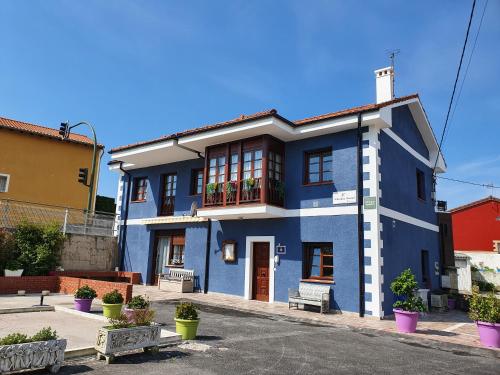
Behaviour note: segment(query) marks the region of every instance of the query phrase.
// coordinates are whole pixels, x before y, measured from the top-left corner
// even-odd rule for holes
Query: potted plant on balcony
[[[137,310],[133,317],[132,323],[125,314],[121,314],[116,318],[110,319],[110,325],[103,327],[98,330],[97,338],[95,348],[98,353],[98,359],[104,356],[106,360],[106,363],[110,363],[113,359],[116,353],[125,352],[138,349],[142,349],[145,351],[157,351],[160,342],[161,332],[160,325],[153,322],[154,316],[154,311],[148,308]]]
[[[102,299],[103,315],[109,318],[116,319],[120,316],[123,303],[124,299],[121,293],[119,293],[116,289],[104,295]]]
[[[138,295],[133,297],[132,298],[124,309],[123,311],[129,322],[134,322],[135,316],[136,314],[140,314],[146,310],[148,310],[150,304],[148,300],[142,296]]]
[[[254,187],[255,183],[255,179],[252,177],[248,177],[250,178],[245,179],[245,184],[244,182],[245,188],[246,190],[250,190]]]
[[[14,259],[7,261],[4,271],[5,276],[12,277],[21,277],[24,270],[22,264],[18,261]]]
[[[58,372],[64,360],[64,354],[67,343],[65,339],[58,339],[56,331],[52,331],[51,327],[47,327],[30,337],[24,334],[18,333],[13,333],[5,337],[0,339],[0,373],[23,370],[31,370],[41,368],[46,368],[49,372],[54,373]]]
[[[481,295],[478,287],[474,286],[473,289],[473,293],[469,300],[469,317],[476,322],[480,338],[481,345],[489,347],[500,348],[500,300],[491,292],[486,295]]]
[[[77,311],[86,312],[86,313],[90,312],[91,306],[93,299],[97,297],[97,294],[95,290],[87,285],[83,285],[82,287],[78,288],[74,295],[75,299],[74,300],[74,306]]]
[[[414,295],[418,285],[412,272],[409,268],[402,272],[399,276],[395,278],[390,287],[393,293],[400,298],[393,305],[397,328],[399,332],[414,333],[416,330],[419,312],[425,311],[425,306],[421,297]]]
[[[175,320],[176,324],[176,332],[181,335],[183,340],[192,340],[196,338],[197,330],[199,323],[200,319],[198,317],[198,308],[192,303],[182,302],[176,306]]]

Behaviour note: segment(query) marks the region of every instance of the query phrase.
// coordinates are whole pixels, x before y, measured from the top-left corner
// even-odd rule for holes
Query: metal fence
[[[40,224],[50,224],[55,223],[61,226],[61,232],[67,233],[107,236],[114,236],[114,232],[115,214],[96,212],[90,212],[86,210],[82,210],[53,206],[30,203],[11,200],[0,200],[0,228],[5,228],[12,229],[24,222],[28,222]]]

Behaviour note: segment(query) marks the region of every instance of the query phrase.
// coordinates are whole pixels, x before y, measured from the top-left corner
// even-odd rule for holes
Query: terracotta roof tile
[[[499,198],[492,196],[488,196],[488,197],[475,201],[469,203],[449,210],[450,213],[452,213],[477,206],[488,202],[495,202],[500,203],[500,198]]]
[[[59,134],[59,130],[25,122],[10,119],[2,117],[0,117],[0,128],[4,128],[16,131],[25,132],[25,133],[43,136],[61,140],[61,136]],[[69,137],[69,141],[82,144],[89,145],[93,145],[93,141],[88,137],[80,134],[72,133]]]
[[[268,110],[248,115],[242,115],[231,120],[210,125],[208,125],[164,136],[151,140],[139,142],[114,148],[108,152],[112,153],[132,148],[156,143],[168,140],[200,133],[212,130],[231,126],[254,120],[271,116],[278,118],[293,127],[305,125],[318,121],[355,114],[361,112],[376,110],[396,103],[415,98],[418,98],[418,94],[407,95],[384,103],[366,105],[326,114],[307,118],[295,121],[291,121],[278,114],[275,109]]]

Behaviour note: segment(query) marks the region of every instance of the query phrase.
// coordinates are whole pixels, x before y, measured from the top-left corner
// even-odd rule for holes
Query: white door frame
[[[252,299],[253,266],[253,243],[258,242],[269,242],[269,303],[274,302],[274,287],[275,283],[274,278],[274,270],[275,266],[274,262],[275,250],[275,236],[246,236],[246,244],[245,267],[245,275],[244,298],[248,300]]]

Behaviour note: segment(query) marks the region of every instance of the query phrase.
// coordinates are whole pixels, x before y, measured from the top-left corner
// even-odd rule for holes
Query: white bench
[[[330,285],[321,285],[304,282],[300,282],[298,290],[294,289],[289,289],[289,309],[293,304],[297,309],[299,304],[306,305],[320,306],[320,313],[325,313],[329,312],[330,300]]]
[[[192,293],[194,288],[194,270],[180,269],[172,268],[168,270],[168,273],[160,274],[158,280],[158,286],[160,290],[183,293]]]

